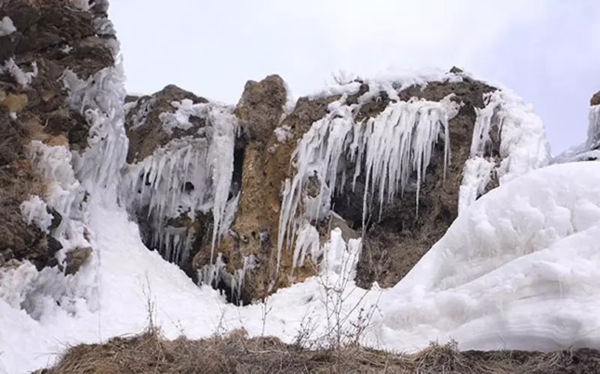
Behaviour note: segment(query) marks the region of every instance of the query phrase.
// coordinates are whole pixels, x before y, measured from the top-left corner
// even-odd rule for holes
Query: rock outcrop
[[[479,159],[485,163],[473,200],[498,185],[500,169],[505,169],[510,153],[501,143],[506,110],[489,95],[498,90],[457,70],[439,78],[414,84],[355,81],[339,87],[336,92],[299,99],[290,114],[284,112],[288,98],[283,80],[278,76],[270,76],[259,82],[248,82],[239,103],[222,118],[236,129],[227,156],[231,167],[226,199],[217,204],[219,190],[213,182],[203,182],[220,163],[204,156],[218,143],[210,133],[218,130],[218,119],[208,113],[215,104],[174,86],[150,96],[128,99],[127,129],[131,140],[128,159],[133,170],[134,210],[145,242],[151,248],[157,248],[167,260],[178,263],[194,280],[225,290],[229,301],[247,303],[316,274],[321,258],[299,253],[325,242],[331,229],[340,228],[345,239],[363,238],[363,249],[358,266],[357,283],[365,288],[376,282],[383,286],[391,286],[400,280],[432,245],[442,237],[459,212],[467,160]],[[407,125],[417,126],[418,118],[430,116],[432,122],[418,125],[422,129],[434,126],[423,144],[407,143],[409,147],[426,147],[410,150],[401,162],[410,162],[401,190],[382,201],[373,188],[377,182],[366,180],[367,160],[362,156],[351,156],[350,142],[368,141],[359,128],[374,121],[384,121],[395,110],[415,110],[416,119],[405,118]],[[188,175],[188,164],[170,162],[183,146],[199,150],[196,177]],[[309,162],[321,162],[328,157],[339,157],[334,170],[301,176]],[[306,248],[298,250],[294,243],[303,219],[308,224],[304,239]],[[311,142],[316,151],[313,161],[301,159],[299,148]],[[333,139],[335,128],[356,128],[337,140]],[[315,127],[331,126],[331,132],[315,137]],[[168,199],[183,202],[164,209],[157,207]],[[166,179],[177,179],[176,185],[160,191]],[[332,151],[330,143],[340,140],[339,151]],[[526,120],[518,116],[507,121],[520,124]],[[203,184],[205,193],[199,195],[195,192],[198,184]],[[322,205],[313,213],[316,200]],[[190,205],[192,195],[199,201]],[[394,126],[382,122],[375,126]],[[219,203],[221,212],[214,215]]]
[[[48,188],[47,181],[36,169],[32,163],[30,145],[32,141],[38,141],[49,146],[64,146],[76,152],[83,151],[87,146],[90,125],[82,111],[75,110],[69,103],[69,92],[62,79],[68,70],[84,80],[106,67],[114,65],[114,50],[116,43],[111,25],[107,18],[105,1],[98,1],[90,8],[77,8],[77,4],[61,0],[36,1],[24,0],[13,0],[0,5],[0,18],[5,26],[0,38],[0,131],[2,138],[0,145],[0,254],[4,261],[15,260],[29,260],[38,268],[59,265],[55,255],[63,247],[53,234],[63,219],[59,212],[49,207],[45,213],[53,217],[51,226],[43,229],[27,222],[22,215],[22,203],[32,196],[45,196]]]
[[[368,288],[374,281],[385,287],[397,283],[443,234],[460,212],[481,195],[498,185],[507,174],[520,174],[545,163],[543,128],[522,105],[503,97],[496,88],[473,79],[459,69],[432,77],[416,77],[401,81],[356,80],[328,88],[327,92],[299,99],[292,109],[283,79],[275,74],[259,82],[249,81],[237,106],[222,105],[171,85],[150,96],[124,96],[120,74],[112,70],[118,48],[113,27],[106,17],[107,1],[48,1],[14,0],[0,7],[2,30],[0,38],[0,130],[5,136],[0,146],[0,263],[16,260],[30,260],[39,268],[58,265],[65,275],[73,274],[93,257],[93,249],[86,238],[61,251],[68,239],[57,234],[72,218],[71,206],[62,210],[46,203],[48,185],[56,182],[48,175],[41,175],[39,152],[58,152],[67,159],[66,172],[76,186],[68,203],[83,211],[88,194],[83,185],[88,182],[105,189],[114,184],[120,204],[126,207],[139,225],[142,239],[148,248],[159,251],[166,260],[176,263],[196,282],[223,289],[231,302],[248,303],[318,273],[322,245],[332,229],[339,228],[345,240],[362,238],[363,249],[358,266],[357,284]],[[510,158],[526,145],[527,140],[532,151],[514,156],[534,159],[516,163],[517,170],[512,170]],[[523,138],[519,128],[532,125]],[[85,230],[78,226],[78,235],[85,236]],[[45,199],[28,201],[38,195]]]

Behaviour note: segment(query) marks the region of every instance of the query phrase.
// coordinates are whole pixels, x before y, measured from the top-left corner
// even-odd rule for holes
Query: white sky
[[[456,65],[480,78],[507,85],[531,103],[544,121],[554,154],[585,140],[589,99],[600,87],[600,0],[305,0],[301,1],[283,0],[112,0],[110,12],[121,42],[130,92],[152,93],[172,82],[201,96],[233,104],[237,102],[247,79],[259,80],[272,73],[280,74],[288,83],[296,97],[319,90],[334,72],[344,71],[362,76],[370,76],[398,69],[430,67],[448,69]]]

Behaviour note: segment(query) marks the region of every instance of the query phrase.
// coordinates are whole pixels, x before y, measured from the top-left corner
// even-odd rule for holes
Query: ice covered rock
[[[194,256],[203,244],[207,244],[208,263],[213,263],[217,257],[214,248],[222,235],[222,231],[228,229],[237,200],[232,188],[235,149],[238,130],[237,120],[233,113],[233,107],[208,101],[178,87],[171,85],[150,96],[130,98],[127,104],[126,128],[130,141],[127,169],[121,190],[122,200],[130,209],[139,224],[144,241],[149,248],[158,250],[166,260],[179,264],[192,278],[197,279],[197,271],[191,266]]]
[[[36,2],[21,0],[13,0],[0,6],[0,19],[10,20],[11,32],[0,35],[0,64],[4,67],[0,80],[0,132],[4,138],[0,145],[0,206],[0,252],[5,260],[30,260],[38,269],[59,264],[57,257],[63,247],[58,237],[62,229],[71,218],[65,211],[57,211],[64,207],[53,206],[60,198],[50,196],[54,193],[54,181],[48,180],[38,166],[39,159],[32,157],[32,141],[47,147],[58,147],[64,150],[61,156],[69,155],[73,151],[83,154],[90,147],[89,134],[94,125],[85,109],[72,104],[73,91],[64,88],[65,71],[84,81],[106,68],[115,65],[115,55],[110,36],[99,37],[95,20],[107,16],[97,8],[91,8],[86,11],[77,10],[64,1],[54,0]],[[38,213],[35,217],[31,216],[34,206],[28,203],[40,198],[47,207],[47,212],[37,209]],[[32,219],[23,220],[22,212]],[[111,87],[104,85],[102,89],[108,91]],[[35,204],[39,208],[44,204]]]
[[[229,274],[234,274],[241,270],[244,277],[240,290],[236,292],[237,297],[247,303],[255,298],[266,296],[273,274],[273,265],[276,260],[276,252],[274,248],[278,224],[278,214],[280,202],[279,194],[281,185],[287,170],[287,163],[294,143],[284,145],[273,154],[266,150],[277,142],[276,128],[280,124],[287,98],[283,80],[278,76],[272,75],[259,82],[249,81],[235,110],[242,132],[243,146],[236,151],[235,160],[237,167],[234,173],[236,182],[241,184],[241,194],[239,198],[239,205],[231,229],[231,234],[226,236],[218,249],[227,260],[225,267]],[[198,253],[194,261],[195,268],[200,269],[211,264],[207,249]],[[256,263],[251,269],[247,269],[247,258],[254,258]]]
[[[582,144],[572,147],[553,159],[553,163],[560,163],[584,161],[595,161],[600,159],[600,91],[594,94],[590,100],[589,118],[586,142]]]
[[[157,148],[164,146],[173,139],[180,138],[186,136],[199,137],[203,136],[197,131],[205,126],[204,119],[188,111],[186,115],[185,105],[204,103],[209,103],[206,99],[197,96],[174,85],[169,85],[153,95],[129,98],[130,104],[127,112],[126,121],[127,134],[130,141],[129,151],[127,160],[130,164],[145,159]]]

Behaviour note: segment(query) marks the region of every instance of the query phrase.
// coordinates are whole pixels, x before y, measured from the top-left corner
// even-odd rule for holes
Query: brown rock
[[[236,114],[247,134],[249,143],[258,141],[265,145],[271,137],[274,130],[280,122],[287,95],[284,83],[281,77],[277,75],[270,75],[260,82],[248,81],[245,86],[244,92],[236,108]]]
[[[595,94],[594,94],[590,100],[590,106],[593,106],[600,105],[600,91],[599,91]]]
[[[171,103],[175,101],[179,102],[185,99],[191,100],[194,104],[201,103],[208,103],[208,100],[180,88],[174,85],[168,85],[162,90],[150,96],[145,96],[137,99],[137,103],[133,108],[129,110],[126,119],[126,126],[130,143],[127,161],[131,163],[142,160],[153,153],[155,149],[159,148],[165,145],[174,138],[179,138],[185,136],[197,136],[198,129],[205,126],[205,120],[197,117],[190,118],[194,126],[188,130],[174,129],[173,134],[169,134],[163,130],[162,121],[159,117],[162,113],[173,113],[177,110]]]
[[[84,248],[77,248],[67,253],[65,263],[66,264],[65,271],[65,275],[71,275],[76,274],[85,263],[92,257],[93,249],[89,247]]]

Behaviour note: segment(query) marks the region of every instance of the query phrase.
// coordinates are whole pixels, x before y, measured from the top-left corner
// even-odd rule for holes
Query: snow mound
[[[600,348],[600,319],[597,313],[600,276],[597,270],[600,265],[600,163],[578,163],[550,166],[530,173],[488,193],[459,216],[445,235],[399,283],[382,297],[382,317],[372,338],[387,348],[411,350],[425,347],[429,341],[455,339],[461,349],[503,349],[550,350],[584,346]]]

